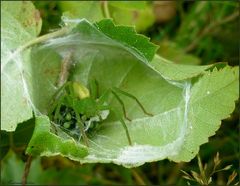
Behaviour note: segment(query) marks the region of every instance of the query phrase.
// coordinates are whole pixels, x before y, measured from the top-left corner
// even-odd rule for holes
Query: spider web
[[[31,74],[28,70],[28,63],[29,49],[21,53],[21,47],[26,40],[30,40],[34,37],[30,30],[26,30],[16,18],[9,12],[2,8],[1,13],[1,77],[1,129],[8,131],[13,131],[17,128],[17,124],[29,119],[32,117],[32,108],[35,109],[30,93],[31,93],[30,86],[29,82],[31,78]],[[18,34],[16,34],[15,30],[18,30]],[[4,7],[8,5],[5,3]],[[30,6],[27,3],[26,6]]]
[[[118,71],[122,75],[118,78],[110,78],[104,77],[102,73],[96,74],[101,85],[100,89],[106,89],[115,86],[121,88],[125,82],[128,82],[133,70],[139,65],[146,66],[146,59],[142,56],[135,52],[136,49],[126,47],[125,45],[115,41],[101,33],[91,25],[93,32],[88,36],[83,33],[74,33],[61,37],[49,40],[39,47],[31,49],[33,51],[24,51],[26,54],[20,53],[18,49],[11,52],[11,50],[4,50],[9,52],[6,59],[1,65],[1,72],[3,77],[8,79],[8,86],[16,84],[21,86],[22,95],[27,101],[28,108],[34,111],[36,116],[46,115],[47,111],[46,109],[54,94],[59,88],[58,82],[62,72],[61,66],[70,51],[74,54],[70,61],[69,76],[65,77],[65,82],[68,79],[83,82],[87,87],[92,75],[96,68],[96,64],[106,61],[111,67],[112,61],[116,61],[116,56],[126,56],[122,59],[133,61],[133,65],[126,65],[126,69],[122,69],[122,72]],[[188,123],[187,118],[190,87],[191,84],[187,82],[174,82],[161,77],[161,81],[165,81],[180,90],[181,98],[178,104],[173,108],[169,110],[159,111],[151,118],[143,116],[139,112],[136,104],[129,102],[126,106],[129,115],[137,115],[130,124],[126,124],[129,128],[130,134],[142,127],[141,131],[144,131],[144,135],[152,141],[151,136],[163,136],[163,141],[170,141],[160,146],[149,144],[145,140],[142,142],[133,135],[134,146],[127,145],[125,132],[119,121],[115,119],[109,121],[107,116],[106,121],[100,128],[100,132],[96,131],[95,135],[89,137],[90,144],[89,155],[82,160],[82,162],[113,162],[117,164],[123,164],[126,166],[139,165],[149,161],[157,160],[176,155],[184,142],[184,137],[187,131]],[[71,139],[69,132],[77,136],[81,139],[81,135],[78,130],[69,131],[57,123],[52,122],[52,128],[56,128],[58,136],[65,139]],[[167,124],[173,121],[177,121],[179,126],[176,131],[163,132],[167,130]],[[16,82],[13,77],[6,73],[9,67],[15,68],[12,73],[19,74],[20,78]],[[145,95],[151,96],[156,90],[148,91],[143,94],[138,95],[138,99],[143,100],[147,100]],[[119,134],[113,133],[117,139],[111,134],[102,132],[106,126],[107,130],[120,132]],[[30,66],[24,55],[28,56],[26,52],[31,52]],[[86,129],[86,133],[94,119],[94,115],[88,122]],[[117,104],[111,96],[110,104],[114,106]],[[44,75],[42,74],[49,71],[54,68],[54,73]],[[117,54],[110,54],[106,52],[110,49]],[[129,87],[129,92],[139,93]],[[153,134],[153,128],[158,128],[157,133]],[[31,78],[31,74],[35,75],[33,84]],[[156,70],[150,66],[147,66],[152,71]],[[153,105],[153,109],[158,110],[158,108]],[[78,157],[69,157],[76,160]],[[169,140],[168,136],[174,136]],[[117,60],[119,65],[121,61]],[[156,89],[160,91],[161,87]],[[148,127],[148,123],[152,123]],[[55,129],[52,129],[53,134]],[[42,90],[44,86],[44,93]]]
[[[160,78],[165,87],[157,87],[156,89],[148,90],[143,94],[139,94],[137,98],[145,103],[149,100],[147,96],[151,97],[157,91],[161,92],[162,89],[168,89],[173,88],[173,92],[169,92],[166,96],[160,103],[175,102],[169,109],[159,109],[156,104],[152,105],[155,112],[153,117],[147,117],[140,113],[138,106],[134,103],[128,100],[127,98],[122,100],[129,102],[126,106],[129,115],[136,115],[136,118],[132,119],[131,123],[127,124],[129,131],[133,133],[134,146],[127,145],[127,139],[123,128],[119,121],[115,119],[111,120],[112,114],[101,125],[100,129],[96,131],[95,135],[89,137],[90,146],[89,149],[89,155],[80,161],[84,163],[93,162],[113,162],[127,167],[138,166],[146,162],[156,161],[167,158],[171,158],[177,155],[183,144],[186,135],[192,127],[188,120],[189,105],[191,82],[185,81],[174,81],[167,79],[160,75]],[[85,35],[81,33],[73,33],[60,38],[52,39],[40,47],[39,50],[52,49],[63,59],[70,50],[73,54],[70,77],[71,80],[84,83],[87,88],[90,78],[99,76],[100,89],[105,90],[113,85],[120,88],[127,82],[131,81],[131,75],[138,64],[141,69],[148,68],[151,73],[159,73],[151,66],[146,64],[145,60],[131,49],[127,49],[124,45],[120,44],[101,34],[99,41],[95,33],[90,33],[91,37]],[[127,69],[117,70],[121,77],[114,79],[107,76],[103,77],[104,72],[93,72],[97,69],[96,64],[100,66],[106,63],[110,64],[112,60],[117,64],[116,56],[122,56],[122,61],[126,55],[126,60],[132,60],[134,65],[126,65]],[[178,102],[171,97],[175,89],[178,91]],[[136,135],[135,131],[142,131],[141,134],[145,139],[140,141]],[[116,101],[111,96],[110,105],[117,106]],[[116,54],[112,55],[105,52],[110,48]],[[134,89],[138,87],[137,84],[135,88],[130,88],[127,91],[138,93]],[[157,141],[163,141],[163,143],[155,142],[159,135],[160,139]],[[70,156],[74,160],[79,160],[78,157]],[[156,144],[150,144],[152,140]],[[51,84],[52,88],[57,85]],[[110,132],[104,132],[105,130]]]

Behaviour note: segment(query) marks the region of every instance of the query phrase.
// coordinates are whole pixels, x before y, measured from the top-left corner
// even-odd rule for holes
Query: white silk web
[[[99,116],[93,116],[87,120],[85,130],[87,135],[92,123],[101,123],[101,127],[89,138],[90,145],[89,150],[89,155],[80,160],[84,163],[91,162],[112,162],[123,165],[127,167],[137,166],[147,162],[155,161],[176,156],[182,148],[186,136],[191,128],[191,125],[188,120],[191,83],[187,81],[177,82],[165,78],[156,70],[151,65],[146,63],[142,56],[120,43],[109,38],[92,26],[93,30],[89,33],[72,33],[62,37],[51,39],[38,47],[31,49],[38,55],[29,65],[24,62],[23,56],[15,52],[9,54],[5,63],[1,64],[1,74],[6,77],[10,81],[14,82],[12,78],[6,73],[5,69],[13,63],[16,68],[16,72],[20,75],[23,95],[36,115],[45,115],[50,102],[54,98],[54,94],[67,80],[82,82],[87,88],[90,79],[94,77],[100,82],[100,88],[101,92],[112,86],[116,86],[130,92],[135,96],[154,113],[153,117],[146,116],[140,111],[136,103],[131,102],[126,98],[122,98],[126,103],[127,113],[134,118],[130,122],[126,121],[126,123],[133,141],[133,146],[128,145],[124,129],[119,121],[115,119],[109,111],[100,113],[103,118],[103,122],[99,122]],[[53,127],[51,132],[64,139],[74,139],[69,133],[77,134],[81,140],[81,134],[78,128],[72,129],[65,129],[58,123],[51,121]],[[114,99],[110,97],[109,105],[120,107]],[[31,79],[35,75],[41,77],[32,84]],[[79,157],[72,156],[70,152],[69,158],[79,161]],[[56,126],[57,134],[53,131]],[[67,113],[63,111],[61,114],[66,115]],[[37,85],[38,91],[34,92]],[[67,60],[67,66],[63,65]],[[83,143],[75,139],[77,143]],[[69,22],[74,23],[71,19]],[[148,80],[144,79],[145,75]]]

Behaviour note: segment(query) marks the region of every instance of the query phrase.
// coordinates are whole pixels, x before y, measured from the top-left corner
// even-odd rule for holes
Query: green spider
[[[111,88],[106,91],[100,96],[98,96],[98,84],[96,80],[90,82],[90,92],[85,86],[78,82],[74,82],[68,81],[61,87],[59,89],[54,96],[55,100],[49,112],[49,116],[51,120],[55,123],[59,123],[63,126],[63,130],[69,129],[71,130],[77,126],[82,137],[83,137],[83,141],[86,146],[89,146],[88,138],[86,134],[87,131],[90,126],[86,126],[86,122],[90,119],[94,117],[98,116],[100,122],[106,119],[107,115],[103,118],[101,113],[104,111],[108,111],[114,113],[117,118],[121,123],[124,128],[127,138],[129,145],[132,145],[132,141],[126,124],[121,114],[113,108],[107,103],[108,97],[112,94],[120,104],[124,114],[124,118],[130,121],[132,120],[127,116],[125,106],[118,94],[121,94],[135,100],[142,110],[146,115],[153,116],[151,113],[148,113],[138,99],[134,96],[130,94],[115,87]]]

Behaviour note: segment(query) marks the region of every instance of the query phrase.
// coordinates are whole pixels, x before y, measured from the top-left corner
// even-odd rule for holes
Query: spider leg
[[[112,111],[119,120],[121,123],[125,131],[128,141],[129,145],[133,146],[132,145],[132,141],[126,124],[120,115],[115,109],[111,108],[110,110]]]
[[[127,115],[125,106],[122,100],[121,99],[114,90],[111,90],[112,93],[120,104],[122,108],[124,115],[124,116],[127,120],[131,121],[131,120]]]
[[[53,116],[54,121],[58,121],[57,120],[60,116],[60,110],[62,105],[63,99],[63,97],[60,97],[57,104],[54,114],[54,118]]]
[[[91,81],[90,79],[89,86],[90,90],[90,94],[93,99],[97,99],[99,96],[99,85],[96,79],[92,79]]]
[[[109,107],[111,106],[106,105],[102,105],[102,107],[100,107],[100,110],[109,110],[113,112],[111,113],[115,113],[114,114],[120,122],[122,125],[125,131],[129,145],[133,146],[132,145],[132,141],[126,124],[122,118],[121,116],[116,109]]]
[[[122,125],[125,131],[128,141],[129,145],[132,145],[132,141],[126,124],[125,122],[117,110],[113,108],[108,105],[104,105],[104,104],[107,100],[111,92],[118,101],[121,105],[123,110],[124,116],[127,120],[132,121],[127,117],[126,113],[126,109],[123,102],[119,96],[118,96],[114,90],[110,89],[109,89],[103,93],[99,98],[98,102],[100,106],[99,107],[100,110],[108,110],[112,111],[117,118],[120,122]]]
[[[70,82],[67,82],[57,90],[52,97],[51,101],[50,102],[50,109],[48,109],[48,115],[51,115],[52,114],[54,110],[57,106],[59,102],[59,100],[61,97],[61,95],[60,95],[63,89],[64,89],[67,85],[68,87]]]
[[[106,91],[99,97],[98,102],[99,105],[104,105],[104,104],[108,99],[110,95],[111,91],[109,90]]]
[[[152,116],[154,115],[146,111],[146,109],[144,107],[136,97],[134,96],[133,95],[121,90],[121,89],[115,87],[112,89],[119,93],[128,97],[131,98],[136,101],[136,102],[140,107],[145,114],[151,116]]]
[[[56,122],[57,118],[58,120],[60,116],[60,111],[63,101],[63,95],[58,95],[61,94],[63,89],[70,84],[68,83],[70,82],[67,82],[57,90],[54,94],[51,100],[49,109],[48,110],[47,114],[52,124],[53,129],[55,134],[59,133],[57,131],[56,125],[55,127],[53,120],[54,121]],[[54,116],[53,114],[54,111]]]
[[[84,125],[75,107],[73,109],[75,113],[77,121],[77,123],[80,129],[80,131],[83,137],[83,140],[86,146],[89,147],[89,141],[87,136],[84,130]]]
[[[104,104],[104,103],[108,98],[111,92],[113,95],[120,104],[122,108],[124,116],[128,121],[132,121],[131,120],[128,116],[127,117],[126,110],[125,106],[122,100],[121,99],[114,90],[110,89],[106,91],[99,99],[99,103],[100,105]]]

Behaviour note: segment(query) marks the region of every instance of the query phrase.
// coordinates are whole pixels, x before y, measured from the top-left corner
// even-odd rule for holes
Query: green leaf
[[[71,18],[77,18],[82,19],[80,18],[85,18],[92,22],[99,21],[104,18],[103,14],[101,9],[100,2],[94,1],[85,1],[79,2],[75,1],[59,1],[58,4],[62,12],[64,12],[63,15],[68,17]]]
[[[34,7],[32,3],[28,1],[18,2],[10,2],[5,1],[1,3],[1,63],[1,130],[12,131],[16,129],[18,123],[20,123],[32,117],[32,111],[31,100],[29,94],[29,87],[28,87],[30,80],[28,68],[27,68],[29,60],[29,50],[27,50],[21,54],[18,52],[18,48],[22,47],[25,43],[35,38],[39,34],[41,27],[41,18],[39,17],[39,13]]]
[[[205,66],[198,66],[178,65],[167,61],[157,55],[151,63],[147,63],[151,52],[140,54],[145,51],[141,45],[139,49],[129,47],[131,42],[122,45],[127,40],[133,41],[133,34],[126,35],[128,28],[114,26],[108,19],[93,25],[82,19],[71,33],[60,38],[52,39],[32,51],[35,57],[33,65],[37,65],[38,71],[38,81],[39,90],[51,90],[45,92],[43,97],[35,96],[43,111],[48,109],[49,104],[45,99],[50,99],[57,85],[53,80],[57,80],[57,73],[53,73],[48,85],[45,78],[41,73],[41,69],[45,68],[46,64],[52,64],[57,72],[61,72],[59,63],[64,56],[72,52],[72,66],[69,80],[80,82],[89,88],[89,82],[94,79],[98,81],[100,95],[110,88],[117,87],[137,97],[147,111],[155,115],[151,117],[144,114],[134,100],[120,95],[125,105],[128,115],[132,120],[126,122],[134,146],[129,146],[123,126],[111,111],[108,118],[101,123],[94,133],[87,133],[91,147],[87,148],[76,142],[62,138],[50,132],[50,123],[46,116],[38,117],[33,136],[28,147],[28,153],[36,155],[44,155],[51,156],[57,154],[61,154],[82,163],[108,163],[112,162],[127,167],[137,167],[147,162],[158,161],[167,158],[174,161],[189,161],[196,155],[200,145],[207,142],[209,136],[212,136],[219,127],[222,119],[227,118],[234,108],[234,101],[238,99],[238,68],[222,67],[218,71],[213,65]],[[123,115],[121,106],[112,96],[108,101],[111,107],[115,108]],[[123,34],[124,38],[122,43],[120,36],[114,36],[118,34]],[[139,35],[134,37],[138,38],[141,39]],[[48,60],[51,55],[55,56]]]
[[[122,25],[130,25],[135,27],[137,31],[138,32],[142,32],[144,31],[154,24],[155,20],[155,17],[153,12],[153,8],[151,4],[144,1],[136,1],[132,2],[124,1],[109,1],[108,4],[109,9],[111,17],[114,21],[116,23]]]
[[[151,4],[143,1],[128,2],[126,1],[108,1],[106,5],[110,12],[110,16],[116,24],[125,25],[130,25],[135,27],[138,32],[144,31],[148,28],[154,24],[155,17],[153,13]],[[84,18],[92,22],[99,21],[104,18],[104,13],[103,6],[102,2],[92,1],[83,2],[85,1],[78,2],[70,1],[59,1],[58,5],[63,13],[63,16],[69,21],[68,25],[72,21]]]
[[[158,47],[154,44],[150,42],[148,38],[141,35],[137,34],[133,27],[119,26],[114,25],[112,21],[107,19],[96,23],[96,25],[101,32],[102,32],[112,39],[124,44],[125,45],[130,48],[132,48],[138,51],[149,61],[151,61],[153,58]]]
[[[193,78],[205,73],[205,71],[217,65],[214,65],[216,64],[201,66],[187,65],[177,64],[170,61],[160,56],[156,55],[151,63],[152,67],[160,73],[165,79],[177,81],[185,80]]]
[[[21,181],[24,169],[24,162],[20,159],[16,157],[18,156],[11,151],[10,150],[8,154],[1,162],[1,184],[5,184],[7,185],[11,183],[21,183]]]
[[[2,26],[6,32],[5,34],[10,37],[10,33],[12,37],[17,37],[15,42],[23,42],[23,43],[27,41],[26,39],[30,38],[35,37],[39,34],[41,30],[42,22],[39,11],[36,9],[32,3],[28,1],[26,2],[5,1],[1,3],[1,14],[7,17],[2,17],[1,21],[3,21]],[[15,35],[11,32],[17,33],[19,34]],[[19,37],[20,33],[24,35]],[[12,24],[8,23],[11,22]]]
[[[56,85],[59,77],[61,66],[61,56],[53,50],[49,49],[48,50],[44,49],[39,51],[40,50],[35,50],[35,48],[33,48],[30,57],[31,55],[31,63],[30,65],[31,73],[34,74],[34,78],[32,80],[31,93],[32,91],[32,98],[35,107],[38,112],[38,113],[47,114],[46,104],[48,107],[51,101],[56,90]],[[43,88],[44,86],[44,90],[43,92]]]
[[[15,131],[13,132],[0,131],[1,137],[1,141],[0,146],[1,154],[0,159],[3,159],[5,155],[6,155],[10,148],[16,153],[20,154],[24,152],[32,136],[33,131],[34,127],[34,118],[30,118],[32,119],[23,122],[19,124],[18,125]]]
[[[109,1],[109,5],[112,6],[119,8],[134,10],[138,9],[142,10],[146,8],[147,6],[147,2],[145,1],[136,1],[132,2],[124,1]]]
[[[190,161],[192,156],[189,156],[189,152],[195,155],[199,150],[199,145],[208,142],[208,137],[214,135],[219,128],[222,120],[230,116],[233,111],[235,107],[234,101],[239,98],[239,67],[230,67],[228,66],[218,71],[215,67],[212,72],[209,72],[203,75],[203,76],[197,83],[193,85],[190,96],[189,101],[189,110],[188,114],[189,126],[186,132],[185,142],[180,151],[179,156],[173,157],[173,161]]]
[[[94,164],[86,166],[80,166],[75,162],[73,162],[65,158],[58,156],[55,157],[39,157],[33,158],[31,164],[29,174],[27,180],[27,184],[42,185],[52,185],[53,183],[56,185],[77,185],[75,184],[82,185],[99,185],[104,183],[102,177],[98,177],[90,176],[88,175],[93,175],[100,171],[95,169]],[[10,185],[13,183],[20,185],[22,181],[22,177],[24,173],[24,168],[25,164],[17,155],[10,151],[6,157],[1,162],[1,185]],[[131,172],[121,167],[117,167],[118,171],[124,173],[128,172],[130,181],[131,179]],[[111,182],[117,185],[117,182]],[[107,183],[111,183],[110,181]],[[120,170],[126,170],[124,171]]]
[[[13,134],[13,141],[14,147],[19,148],[26,148],[32,136],[35,124],[35,118],[32,118],[22,123],[18,124],[17,128],[16,129]]]
[[[36,125],[33,134],[32,138],[30,142],[26,151],[28,153],[32,155],[37,155],[48,156],[59,155],[66,156],[70,158],[74,159],[74,157],[78,157],[82,158],[86,156],[88,153],[88,151],[86,147],[76,142],[72,139],[65,139],[58,136],[51,132],[50,131],[50,122],[47,116],[36,117]]]

